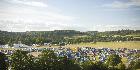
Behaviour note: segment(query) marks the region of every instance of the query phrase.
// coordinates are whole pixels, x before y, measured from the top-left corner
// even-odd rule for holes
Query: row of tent
[[[13,44],[13,46],[11,47],[7,44],[5,45],[0,45],[0,48],[29,48],[32,47],[24,44]]]
[[[112,54],[116,54],[120,56],[121,57],[126,57],[129,61],[137,59],[130,54],[137,54],[139,53],[140,55],[140,50],[138,49],[132,49],[122,48],[114,49],[106,48],[96,49],[98,48],[85,47],[77,48],[77,51],[74,51],[70,48],[58,47],[60,48],[23,48],[20,50],[31,52],[42,52],[44,50],[53,50],[56,55],[57,56],[62,57],[67,56],[67,58],[72,59],[78,60],[80,62],[91,60],[93,61],[98,60],[104,62],[107,58],[108,56]],[[10,55],[16,50],[0,50],[0,52],[6,53],[6,54]]]

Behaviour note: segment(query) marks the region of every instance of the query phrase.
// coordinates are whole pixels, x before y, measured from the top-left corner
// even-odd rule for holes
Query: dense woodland
[[[107,31],[103,32],[93,31],[82,32],[73,30],[62,30],[46,31],[34,31],[18,32],[14,32],[0,31],[0,44],[3,45],[7,44],[12,45],[14,43],[18,43],[18,41],[20,41],[25,44],[27,45],[38,44],[43,45],[45,43],[58,44],[62,43],[71,44],[77,44],[82,42],[86,43],[87,42],[94,42],[92,43],[101,42],[110,42],[127,41],[140,41],[140,30],[131,30],[127,29],[129,30],[125,30],[111,31]]]

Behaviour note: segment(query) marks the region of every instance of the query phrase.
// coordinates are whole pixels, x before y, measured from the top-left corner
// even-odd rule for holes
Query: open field
[[[98,48],[102,48],[102,47],[115,49],[119,48],[123,48],[134,49],[140,49],[140,41],[128,41],[124,42],[97,42],[96,44],[92,43],[82,43],[78,44],[68,45],[65,47],[91,47]]]
[[[114,49],[121,48],[136,49],[140,49],[140,41],[128,41],[124,42],[98,42],[94,44],[95,43],[86,43],[74,44],[63,46],[64,47],[69,48],[69,47],[73,48],[78,47],[87,47],[100,48],[110,48]],[[44,48],[49,47],[49,46],[42,46],[39,48]],[[52,46],[50,47],[56,48],[60,46],[58,46]]]
[[[74,44],[63,46],[64,47],[69,48],[69,47],[73,48],[80,47],[87,47],[100,48],[110,48],[114,49],[121,48],[136,49],[140,49],[140,41],[128,41],[124,42],[98,42],[94,44],[95,43],[86,43]],[[57,48],[61,46],[50,46],[52,47],[46,46],[41,46],[39,47],[33,47],[36,48]],[[13,48],[2,48],[4,49],[13,50]],[[1,48],[0,48],[1,51],[3,49]],[[14,47],[14,49],[15,49],[15,48]]]
[[[114,49],[121,48],[136,49],[140,49],[140,41],[128,41],[124,42],[98,42],[94,44],[95,43],[86,43],[74,44],[63,46],[64,47],[69,48],[69,47],[73,48],[80,47],[87,47],[100,48],[110,48]],[[40,46],[42,47],[37,47],[40,48],[47,48],[50,46]],[[61,47],[59,46],[51,46],[50,48],[54,47],[53,48]]]

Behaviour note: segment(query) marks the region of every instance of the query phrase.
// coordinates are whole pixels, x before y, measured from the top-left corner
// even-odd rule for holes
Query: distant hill
[[[95,31],[91,31],[83,32],[72,30],[55,30],[53,31],[34,31],[18,32],[14,32],[0,31],[0,44],[7,44],[14,43],[18,43],[18,41],[20,41],[25,44],[30,45],[35,43],[40,44],[38,43],[42,44],[47,42],[52,43],[57,43],[57,44],[61,42],[74,43],[85,42],[102,41],[117,41],[121,40],[124,41],[135,40],[139,41],[140,39],[140,30],[126,30],[110,31],[101,32]]]

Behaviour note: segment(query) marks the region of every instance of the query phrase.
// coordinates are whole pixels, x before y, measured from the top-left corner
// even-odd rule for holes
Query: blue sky
[[[119,30],[122,29],[133,29],[135,30],[140,29],[140,0],[0,0],[0,30],[13,31],[19,32],[20,31],[40,31],[59,30],[63,29],[67,30],[71,30],[90,31],[96,31],[94,30],[101,31]]]

